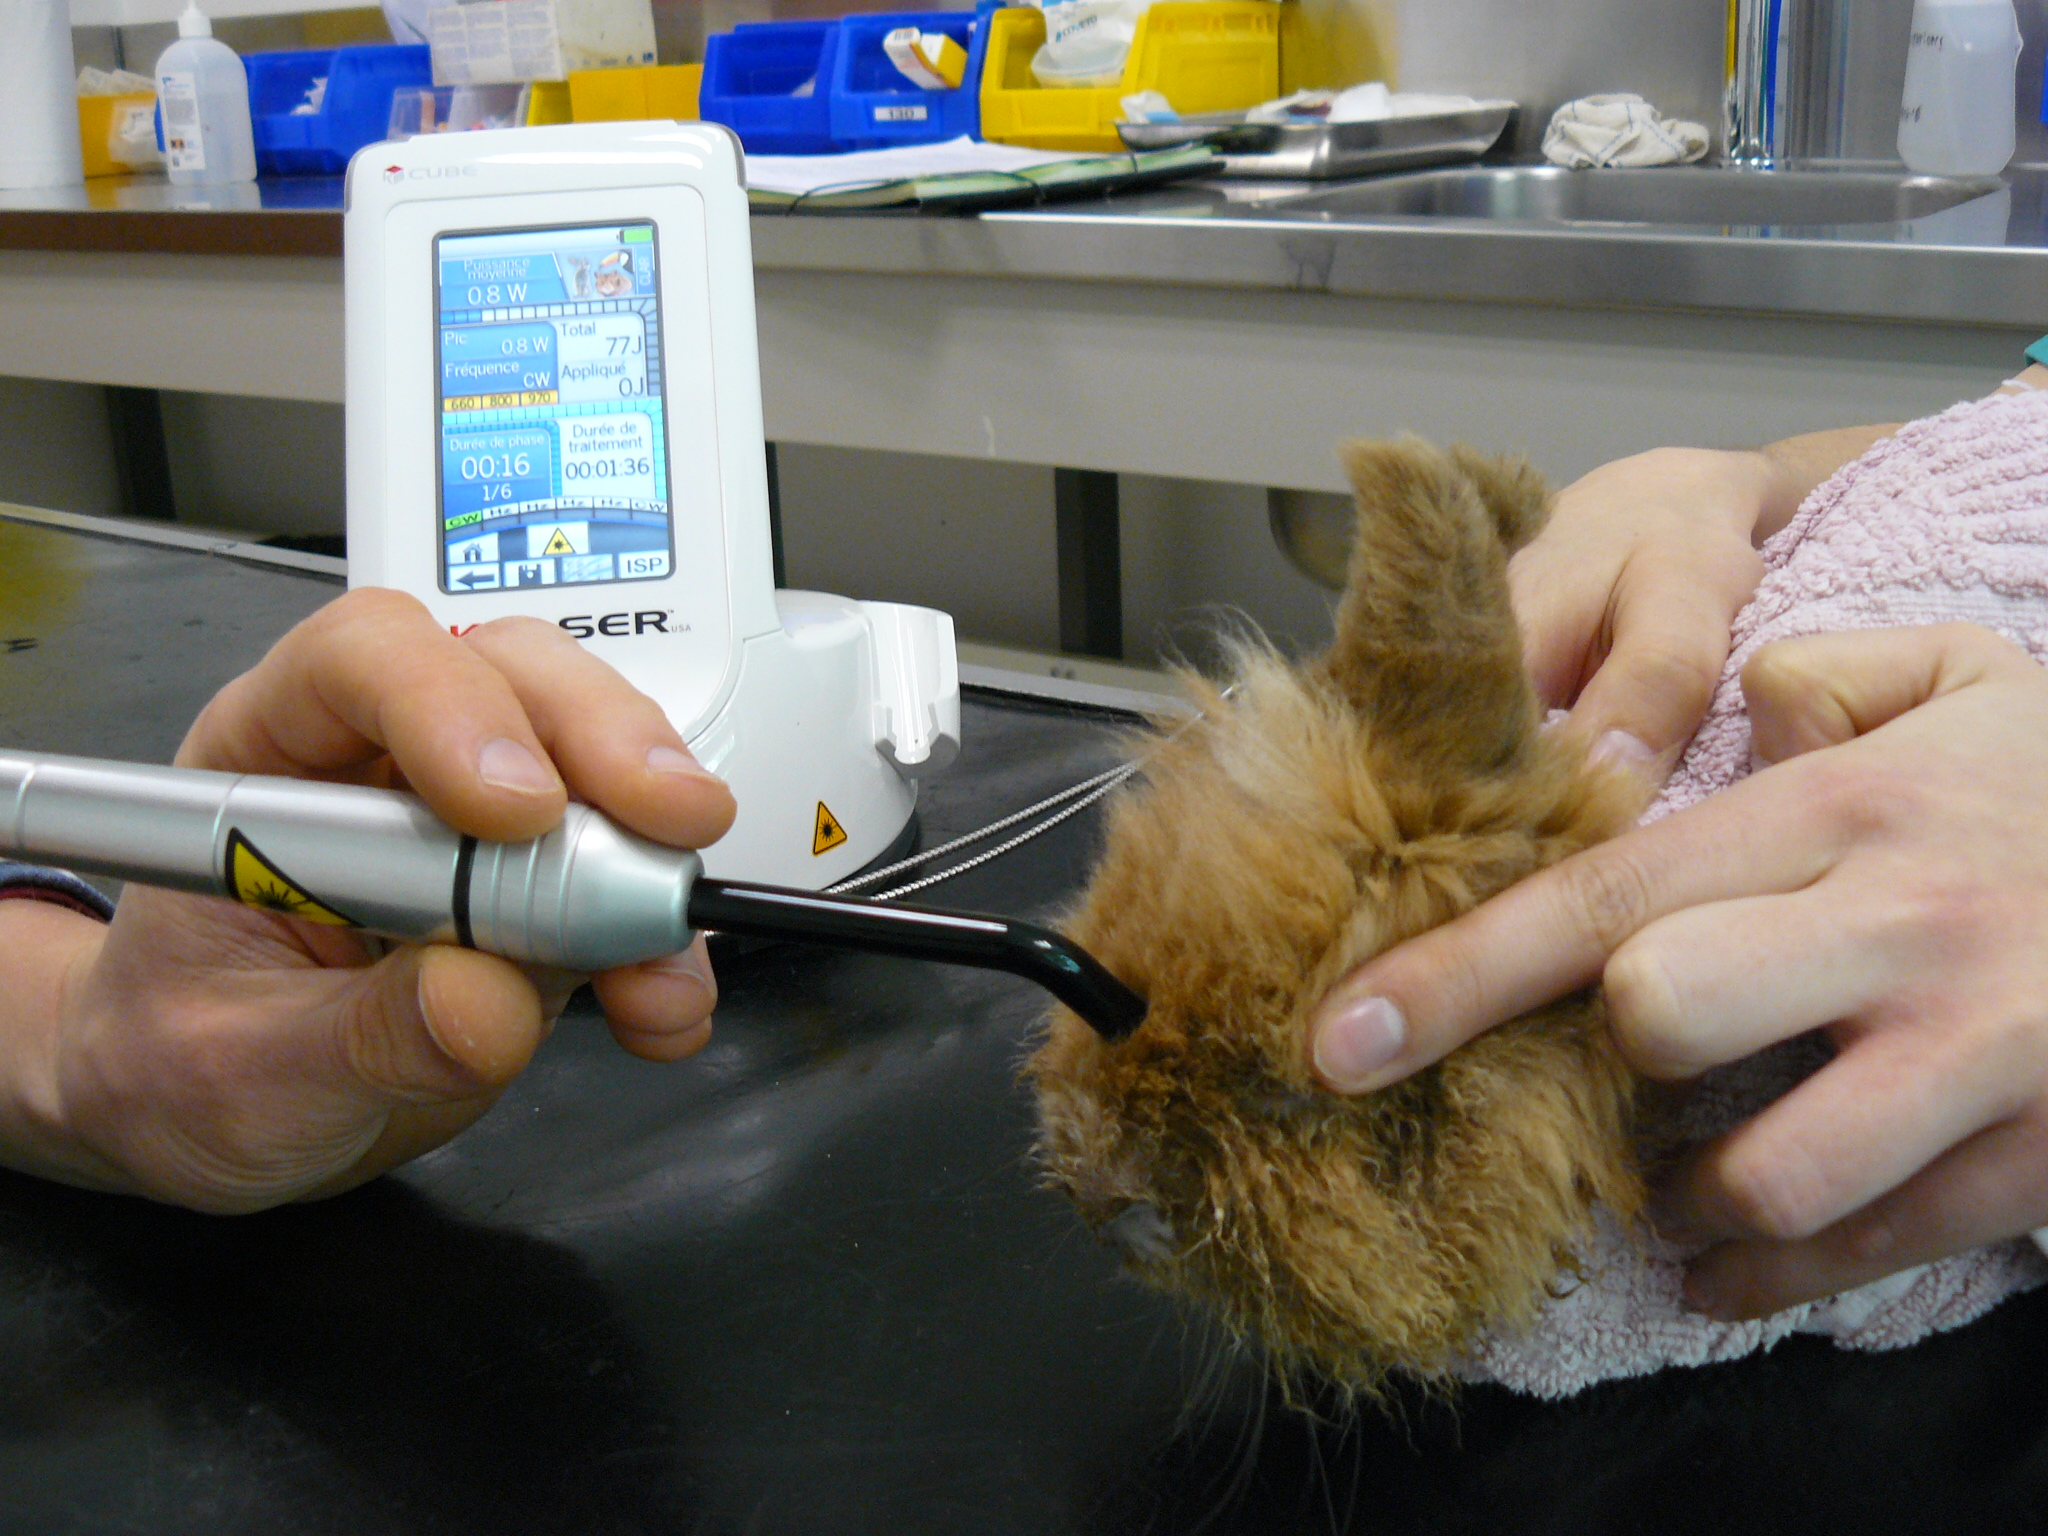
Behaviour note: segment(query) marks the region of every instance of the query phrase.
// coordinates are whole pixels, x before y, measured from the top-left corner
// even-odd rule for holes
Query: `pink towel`
[[[2048,392],[2029,392],[1966,403],[1902,429],[1822,484],[1763,551],[1767,574],[1734,626],[1732,652],[1709,712],[1646,822],[1680,810],[1743,778],[1752,768],[1750,733],[1739,684],[1740,669],[1758,648],[1771,641],[1820,633],[1967,620],[1996,630],[2048,663]],[[1974,1320],[2006,1298],[2048,1281],[2048,1258],[2027,1238],[1998,1243],[1755,1321],[1720,1323],[1684,1309],[1681,1252],[1604,1218],[1580,1258],[1583,1281],[1549,1304],[1528,1333],[1483,1341],[1461,1374],[1546,1398],[1563,1398],[1601,1380],[1741,1357],[1796,1332],[1829,1334],[1841,1348],[1896,1349]],[[1756,1112],[1826,1061],[1829,1047],[1806,1036],[1707,1075],[1677,1127],[1659,1127],[1658,1140],[1693,1146]]]

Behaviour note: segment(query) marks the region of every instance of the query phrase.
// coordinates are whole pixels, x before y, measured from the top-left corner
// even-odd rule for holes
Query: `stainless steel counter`
[[[1851,421],[1910,418],[1994,386],[2048,322],[2048,247],[2042,175],[2023,173],[2005,194],[1890,225],[1685,226],[1542,222],[1331,210],[1327,188],[1190,186],[1131,199],[972,217],[758,216],[754,229],[765,401],[770,435],[781,440],[1318,489],[1338,488],[1332,445],[1347,435],[1408,430],[1530,450],[1557,476],[1660,441],[1740,444]],[[0,373],[330,402],[342,399],[339,182],[297,182],[236,189],[210,210],[156,181],[94,183],[88,191],[0,196]]]
[[[915,277],[994,277],[1314,292],[1344,296],[1639,308],[1682,308],[2030,327],[2048,323],[2048,172],[2023,168],[1984,200],[1838,224],[1680,222],[1663,209],[1654,223],[1633,220],[1626,206],[1563,207],[1555,220],[1427,207],[1420,199],[1370,195],[1391,186],[1502,173],[1427,173],[1353,184],[1198,183],[1143,195],[968,217],[758,215],[753,222],[757,269]],[[158,178],[106,178],[75,189],[0,193],[0,250],[339,257],[341,179],[309,178],[220,189],[174,189]],[[1759,174],[1688,169],[1660,174],[1666,186],[1756,181]],[[1641,173],[1544,173],[1563,186],[1643,184]],[[1848,176],[1775,176],[1817,188]]]
[[[1319,293],[1349,297],[1768,313],[2048,328],[2048,175],[2027,171],[2011,178],[2007,194],[1893,223],[1781,226],[1521,220],[1331,209],[1328,186],[1195,185],[1122,200],[982,215],[979,219],[756,217],[755,258],[761,270],[1097,281]]]

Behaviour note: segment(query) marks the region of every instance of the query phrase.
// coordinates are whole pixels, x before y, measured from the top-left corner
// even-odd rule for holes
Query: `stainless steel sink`
[[[1907,224],[2001,191],[1999,179],[1961,179],[1878,172],[1729,170],[1697,167],[1572,171],[1548,165],[1446,170],[1395,176],[1263,202],[1258,214],[1335,222],[1376,217],[1429,217],[1546,224],[1781,227]]]

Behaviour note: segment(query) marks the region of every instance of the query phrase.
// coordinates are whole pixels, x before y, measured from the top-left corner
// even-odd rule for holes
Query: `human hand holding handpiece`
[[[1418,1070],[1492,1025],[1587,984],[1603,983],[1616,1036],[1633,1065],[1651,1077],[1680,1080],[1815,1027],[1827,1029],[1837,1057],[1777,1103],[1699,1151],[1660,1192],[1659,1225],[1673,1238],[1707,1247],[1689,1268],[1688,1302],[1719,1318],[1760,1316],[2048,1222],[2048,673],[2012,644],[1971,625],[1821,635],[1762,648],[1742,676],[1762,771],[1697,805],[1548,868],[1453,922],[1383,955],[1332,989],[1313,1033],[1316,1072],[1337,1091],[1365,1092]],[[1696,692],[1690,720],[1672,712],[1659,680],[1724,663],[1729,636],[1707,600],[1681,597],[1687,569],[1652,538],[1605,568],[1559,560],[1619,477],[1602,470],[1559,496],[1557,541],[1510,575],[1587,588],[1618,569],[1605,603],[1582,589],[1527,603],[1532,666],[1558,655],[1594,657],[1573,718],[1598,736],[1623,731],[1646,746],[1620,755],[1655,773],[1689,737],[1708,693]],[[1747,466],[1758,530],[1774,532],[1813,484],[1884,430],[1857,429],[1776,446],[1779,476]],[[1728,508],[1729,465],[1694,481],[1665,477],[1666,505]],[[1626,602],[1619,591],[1632,564],[1644,573]],[[1720,568],[1731,593],[1739,563],[1729,551]],[[1687,524],[1672,517],[1660,537],[1683,538]]]
[[[447,946],[384,948],[379,940],[214,899],[129,887],[110,926],[36,901],[0,901],[0,1163],[86,1187],[131,1192],[225,1214],[342,1191],[440,1144],[482,1115],[534,1052],[581,976],[527,970],[492,956]],[[298,626],[205,708],[176,756],[180,766],[409,787],[457,830],[491,841],[527,840],[558,822],[571,792],[639,834],[679,847],[701,848],[725,833],[735,809],[726,785],[697,765],[660,709],[554,625],[521,617],[494,621],[456,639],[411,597],[370,588],[348,594]],[[597,975],[596,992],[619,1044],[652,1061],[686,1057],[707,1041],[715,987],[700,937],[689,953]]]

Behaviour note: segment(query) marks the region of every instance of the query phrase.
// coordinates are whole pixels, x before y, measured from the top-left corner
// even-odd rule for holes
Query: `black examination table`
[[[529,1072],[477,1128],[402,1172],[331,1202],[220,1220],[0,1174],[0,1533],[572,1533],[1557,1532],[2012,1532],[2048,1530],[2048,1292],[1903,1354],[1861,1357],[1806,1339],[1740,1363],[1611,1385],[1555,1406],[1479,1389],[1449,1408],[1409,1393],[1361,1415],[1291,1411],[1205,1334],[1132,1285],[1029,1170],[1030,1105],[1012,1078],[1043,1002],[1030,985],[991,974],[781,945],[727,960],[715,1044],[691,1063],[658,1068],[617,1051],[581,993]],[[333,575],[39,524],[1,521],[0,741],[22,748],[163,761],[209,694],[340,587]],[[1114,763],[1127,717],[980,690],[965,706],[965,752],[921,810],[925,846],[977,827]],[[1044,913],[1078,885],[1097,832],[1092,811],[924,898],[1020,915]]]

